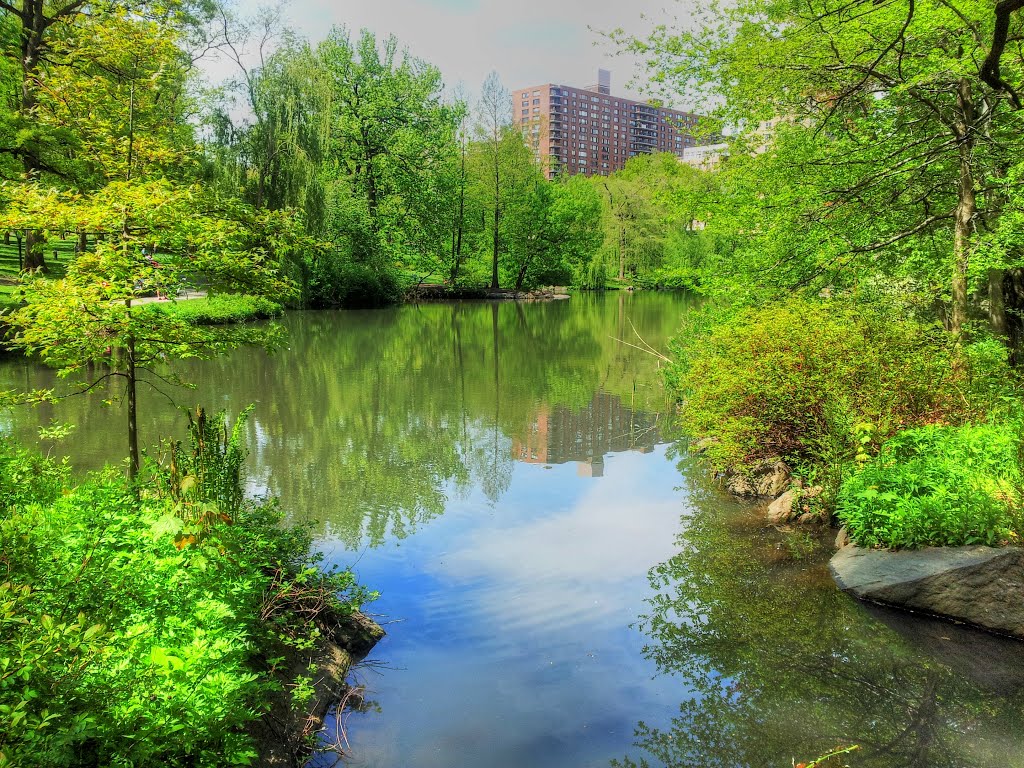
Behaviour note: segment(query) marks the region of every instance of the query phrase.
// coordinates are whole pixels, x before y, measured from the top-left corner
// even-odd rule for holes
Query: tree
[[[273,343],[276,332],[250,326],[224,327],[195,326],[171,314],[138,306],[142,293],[153,288],[173,296],[181,285],[202,285],[208,290],[233,290],[284,298],[291,288],[277,274],[282,255],[298,245],[297,221],[291,215],[257,212],[237,202],[208,195],[198,188],[175,186],[165,181],[143,182],[113,182],[92,195],[80,196],[37,187],[18,187],[1,220],[6,227],[46,232],[84,228],[106,235],[93,252],[82,254],[68,266],[66,277],[56,281],[38,276],[24,287],[24,304],[6,317],[15,333],[12,343],[57,369],[62,376],[84,376],[78,388],[84,392],[111,378],[123,379],[128,407],[127,435],[130,477],[138,474],[137,386],[144,382],[156,387],[167,377],[156,369],[168,358],[210,357],[243,343]]]
[[[18,159],[21,177],[28,182],[43,180],[71,187],[82,169],[78,153],[67,151],[79,138],[73,130],[104,122],[106,115],[94,113],[86,119],[80,110],[89,97],[73,90],[65,92],[74,102],[64,102],[62,112],[79,111],[75,126],[53,118],[52,107],[61,99],[60,89],[76,78],[79,86],[92,76],[119,83],[132,93],[140,85],[152,92],[163,88],[169,81],[157,77],[143,85],[144,60],[160,59],[166,51],[161,42],[153,52],[137,45],[139,31],[148,28],[151,41],[168,30],[178,30],[201,21],[203,1],[152,4],[144,1],[96,4],[81,0],[0,0],[3,21],[2,32],[5,57],[20,63],[13,102],[9,104],[8,125],[0,152]],[[41,233],[31,230],[26,233],[26,269],[45,268]],[[134,104],[128,99],[115,113],[122,117],[130,111],[130,118],[119,121],[121,125],[137,126]],[[105,37],[104,51],[93,44]],[[112,39],[130,30],[132,37]],[[135,148],[134,137],[126,142],[130,150]],[[107,111],[112,104],[105,100],[100,108]],[[112,120],[106,127],[118,131]]]
[[[510,146],[509,137],[511,130],[511,95],[503,86],[496,72],[491,72],[484,82],[477,111],[478,115],[477,134],[484,152],[486,166],[488,170],[487,183],[492,213],[491,230],[491,290],[499,289],[499,257],[501,245],[501,221],[503,213],[503,201],[502,149]]]
[[[788,287],[849,284],[870,271],[946,283],[948,329],[961,336],[967,319],[972,265],[982,231],[1001,214],[1006,202],[1005,169],[1021,151],[1019,134],[1004,108],[1010,96],[987,87],[978,74],[994,24],[990,10],[973,3],[951,1],[930,5],[859,1],[839,6],[820,0],[799,6],[773,0],[746,0],[731,8],[715,7],[693,34],[660,29],[650,40],[633,44],[656,61],[661,80],[690,95],[720,100],[719,119],[744,130],[731,155],[754,154],[738,163],[732,179],[742,196],[743,218],[731,217],[748,236],[742,275],[786,275]],[[719,210],[736,205],[731,198]]]

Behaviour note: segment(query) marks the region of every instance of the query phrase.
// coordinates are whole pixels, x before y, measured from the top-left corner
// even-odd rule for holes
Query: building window
[[[536,98],[534,99],[533,100],[533,104],[536,105],[540,104],[540,99]]]

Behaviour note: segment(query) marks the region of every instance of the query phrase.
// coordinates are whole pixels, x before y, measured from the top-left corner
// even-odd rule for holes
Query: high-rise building
[[[546,170],[549,178],[559,173],[594,175],[606,175],[622,168],[629,158],[641,154],[667,151],[682,158],[685,149],[698,144],[691,134],[699,119],[697,115],[611,95],[609,71],[598,70],[598,85],[580,88],[548,83],[512,91],[514,121],[522,129],[538,160]]]

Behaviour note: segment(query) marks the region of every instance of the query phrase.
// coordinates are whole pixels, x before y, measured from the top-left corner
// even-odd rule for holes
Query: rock
[[[846,526],[842,526],[839,531],[835,540],[835,548],[838,550],[850,545],[850,539],[847,527]]]
[[[743,474],[730,472],[726,484],[726,489],[735,495],[740,496],[767,497],[776,498],[789,486],[791,478],[790,470],[784,462],[776,459],[764,462],[748,473]]]
[[[851,545],[839,549],[830,562],[830,569],[839,587],[859,598],[953,619],[1024,639],[1024,549],[1017,547],[994,548],[979,546],[936,548],[902,551],[868,550]]]
[[[802,514],[797,518],[797,522],[803,525],[814,524],[819,523],[818,515],[808,512]]]
[[[789,521],[793,516],[793,509],[796,499],[796,492],[793,490],[789,490],[777,498],[768,506],[767,513],[768,520],[773,523],[784,523]]]
[[[726,477],[726,490],[737,496],[744,497],[757,496],[757,491],[753,484],[749,481],[747,477],[741,474],[728,474]]]
[[[755,485],[759,496],[776,497],[788,487],[791,479],[791,474],[787,465],[783,461],[779,460],[772,463],[767,463],[755,471],[754,478]]]
[[[823,492],[823,486],[813,486],[803,491],[800,498],[806,499],[810,499],[819,497]]]

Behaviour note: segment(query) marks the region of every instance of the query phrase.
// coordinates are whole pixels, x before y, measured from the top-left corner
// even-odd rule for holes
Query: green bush
[[[271,659],[311,642],[317,630],[291,610],[308,594],[344,612],[366,597],[349,572],[323,575],[308,558],[310,539],[306,530],[283,527],[275,506],[242,502],[240,494],[223,492],[225,475],[237,473],[237,432],[226,431],[222,416],[192,425],[192,453],[181,450],[176,493],[167,492],[173,473],[161,475],[139,492],[110,471],[72,488],[64,483],[64,469],[0,442],[0,758],[0,766],[220,766],[249,764],[256,756],[244,726],[264,712],[274,682]],[[206,456],[207,479],[198,477],[200,456]],[[218,434],[217,446],[196,446]]]
[[[668,379],[683,401],[682,425],[692,437],[716,437],[707,454],[716,468],[749,467],[767,458],[781,456],[800,468],[811,469],[850,461],[864,447],[870,452],[899,430],[931,423],[962,423],[984,415],[1005,392],[993,390],[993,380],[1012,381],[1006,363],[982,354],[984,376],[974,376],[971,357],[954,366],[955,351],[943,330],[845,302],[794,298],[763,308],[742,310],[722,318],[709,311],[697,316],[672,344],[676,362],[667,368]]]
[[[167,302],[154,302],[140,305],[140,312],[156,312],[172,315],[195,325],[221,325],[246,322],[280,316],[283,310],[280,305],[264,297],[232,294],[217,294],[208,297]]]
[[[1015,428],[991,426],[938,427],[932,426],[905,431],[885,442],[878,456],[866,463],[862,470],[842,483],[837,504],[838,517],[847,526],[852,540],[861,546],[903,548],[976,544],[994,545],[1016,538],[1014,511],[1020,478],[1018,462],[1018,436]]]
[[[314,261],[311,267],[306,299],[308,305],[314,308],[373,308],[396,303],[401,300],[403,289],[396,270],[386,267],[376,268],[371,264],[353,261],[345,257],[325,254]]]

